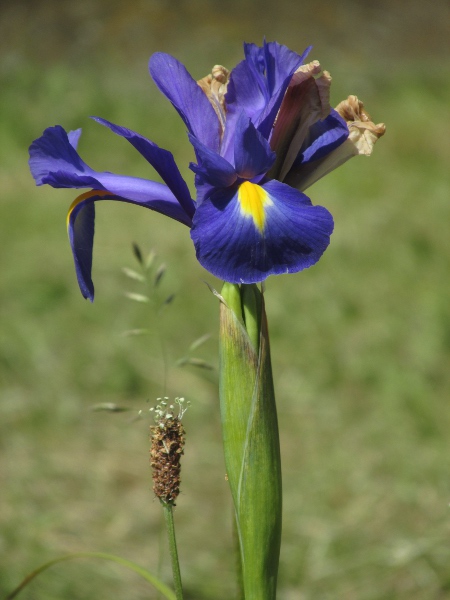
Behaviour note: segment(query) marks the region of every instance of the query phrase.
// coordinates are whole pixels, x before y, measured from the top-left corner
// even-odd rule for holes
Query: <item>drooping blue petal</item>
[[[96,190],[105,190],[123,200],[138,204],[164,214],[184,224],[191,226],[191,218],[182,207],[175,196],[166,185],[160,183],[139,178],[119,175],[107,172],[97,172],[90,168],[80,157],[70,142],[67,134],[62,127],[58,126],[46,129],[41,137],[34,141],[30,147],[30,157],[29,161],[30,169],[37,185],[47,184],[57,188],[92,188]]]
[[[333,227],[333,218],[325,208],[311,205],[309,198],[303,194],[278,181],[273,180],[261,186],[245,181],[239,189],[218,190],[198,207],[191,232],[199,262],[209,271],[219,278],[232,283],[255,283],[266,279],[269,275],[296,272],[315,264],[328,246]],[[259,189],[247,188],[242,195],[242,186],[254,186]]]
[[[70,208],[67,217],[67,229],[72,250],[78,283],[83,296],[93,301],[94,295],[94,287],[91,276],[94,234],[95,212],[94,203],[98,201],[113,200],[142,206],[170,216],[171,208],[166,201],[156,198],[146,203],[137,202],[100,190],[93,190],[84,193],[75,199]]]
[[[95,219],[95,209],[94,200],[106,199],[104,193],[100,193],[91,192],[91,198],[89,202],[88,196],[85,201],[75,202],[69,211],[67,219],[68,234],[73,256],[76,274],[80,290],[84,298],[88,299],[93,303],[94,295],[94,287],[91,275],[92,267],[93,246]]]
[[[116,125],[104,119],[97,117],[93,117],[94,120],[107,127],[112,131],[128,140],[144,157],[158,173],[185,210],[189,217],[192,217],[195,211],[195,206],[191,198],[189,190],[186,183],[182,177],[176,164],[172,153],[167,150],[161,148],[143,136],[127,128]]]
[[[275,161],[275,153],[272,151],[268,142],[256,129],[244,112],[242,112],[237,122],[234,141],[234,158],[236,171],[239,176],[246,179],[251,179],[263,173],[267,172]]]
[[[210,149],[218,151],[220,138],[220,124],[217,116],[210,102],[198,84],[191,76],[183,65],[173,57],[164,53],[154,53],[150,59],[149,64],[150,73],[160,91],[166,96],[176,109],[185,123],[189,132]]]

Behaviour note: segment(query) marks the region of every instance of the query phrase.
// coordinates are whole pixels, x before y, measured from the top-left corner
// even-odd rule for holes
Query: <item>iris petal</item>
[[[95,210],[94,201],[102,199],[113,199],[114,197],[105,192],[96,192],[87,192],[75,200],[69,210],[67,217],[67,228],[74,261],[76,274],[80,290],[84,298],[88,299],[92,302],[94,298],[94,287],[91,276],[92,266],[93,246],[95,219]]]
[[[312,206],[308,197],[282,183],[273,180],[261,186],[270,201],[263,207],[265,220],[262,228],[242,210],[238,191],[231,189],[216,192],[197,209],[191,234],[199,262],[215,276],[232,283],[253,283],[262,281],[270,275],[300,271],[316,263],[327,247],[333,228],[333,220],[330,214],[324,207]]]
[[[265,45],[265,51],[268,76],[269,85],[273,89],[270,101],[265,108],[256,124],[258,129],[264,136],[268,138],[270,134],[283,99],[292,77],[298,67],[302,65],[312,47],[308,47],[301,56],[289,50],[287,47],[274,43]]]
[[[297,68],[302,64],[310,49],[308,47],[303,54],[299,55],[286,47],[275,42],[268,42],[261,48],[253,44],[244,44],[245,59],[232,70],[226,100],[228,110],[232,113],[240,114],[243,110],[255,123],[261,113],[267,106],[274,95],[284,94],[283,88]]]
[[[234,131],[238,118],[243,110],[260,132],[265,138],[269,137],[276,116],[293,73],[302,63],[309,52],[309,47],[301,56],[276,42],[269,42],[260,48],[253,44],[244,44],[245,59],[232,70],[227,93],[225,97],[227,108],[227,119],[224,138],[222,143],[221,154],[229,160],[233,150]]]
[[[94,190],[84,193],[75,199],[70,208],[67,217],[67,227],[74,260],[77,278],[82,295],[92,301],[94,297],[94,288],[91,275],[94,232],[95,210],[94,205],[95,201],[112,200],[139,205],[169,216],[173,207],[165,201],[156,198],[145,203],[136,202],[116,195],[107,190]]]
[[[275,155],[266,139],[257,131],[245,113],[241,113],[236,126],[234,149],[235,167],[238,174],[241,178],[251,179],[263,173],[267,172],[275,160]]]
[[[293,166],[320,159],[343,143],[347,139],[349,134],[347,125],[344,119],[332,108],[330,115],[323,120],[317,122],[310,127],[308,138],[303,145],[297,158]]]
[[[93,117],[95,121],[107,127],[113,132],[127,139],[142,155],[152,166],[158,173],[180,203],[190,217],[192,217],[195,211],[195,206],[191,198],[187,185],[183,179],[173,157],[172,153],[158,146],[153,142],[133,131],[127,128],[116,125],[104,119],[97,117]]]
[[[189,139],[194,147],[199,163],[198,165],[191,163],[190,167],[192,171],[201,177],[202,181],[214,186],[223,187],[227,187],[233,184],[237,177],[234,167],[224,158],[215,152],[203,145],[195,136],[189,135]]]
[[[263,48],[259,51],[264,54],[264,59],[267,82],[270,95],[273,96],[277,91],[281,89],[285,82],[286,78],[290,78],[297,68],[303,63],[312,48],[309,47],[300,55],[283,45],[276,42],[264,42]]]
[[[331,114],[324,120],[318,122],[310,128],[309,136],[284,181],[297,189],[303,191],[325,175],[347,161],[355,152],[349,139],[349,132],[346,123],[336,111],[332,110]]]
[[[215,151],[219,150],[220,126],[218,118],[207,97],[182,64],[173,57],[164,53],[154,53],[150,59],[149,68],[151,76],[162,93],[166,96],[176,109],[185,123],[190,133],[194,135],[205,145]]]
[[[45,130],[43,135],[32,143],[29,150],[30,155],[29,164],[31,172],[38,186],[47,183],[51,173],[66,173],[66,179],[70,179],[70,173],[75,173],[80,177],[91,176],[93,171],[80,157],[75,148],[80,136],[81,130],[74,132],[70,132],[70,140],[64,129],[60,126],[55,126]],[[54,185],[50,183],[54,187],[75,187],[70,184]]]
[[[257,64],[257,57],[250,60],[246,56],[231,72],[226,94],[225,99],[228,113],[227,116],[227,123],[231,113],[238,116],[243,111],[251,118],[260,113],[266,105],[269,99],[268,92],[265,85],[264,78]]]
[[[251,217],[256,228],[259,230],[260,234],[264,233],[266,218],[266,207],[274,204],[264,188],[259,185],[246,181],[239,186],[238,193],[238,200],[240,207],[241,214],[245,216]]]
[[[69,141],[68,135],[62,127],[57,126],[45,130],[44,134],[30,146],[30,169],[38,185],[48,184],[57,188],[92,188],[98,190],[107,190],[112,194],[125,201],[141,205],[162,213],[190,227],[192,220],[166,185],[140,178],[117,175],[107,172],[97,172],[90,168],[80,157]]]
[[[68,138],[71,145],[76,151],[78,144],[82,131],[81,127],[79,129],[71,131],[68,132]]]

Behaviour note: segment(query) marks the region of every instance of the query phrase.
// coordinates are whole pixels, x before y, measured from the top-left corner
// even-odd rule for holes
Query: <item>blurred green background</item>
[[[217,364],[218,303],[201,280],[221,286],[196,263],[187,228],[156,214],[117,203],[98,205],[94,268],[97,301],[92,305],[79,295],[65,230],[65,216],[74,191],[35,187],[27,168],[27,147],[47,126],[84,127],[79,152],[93,168],[153,178],[153,172],[131,146],[87,118],[95,114],[136,130],[173,151],[185,177],[193,182],[187,166],[193,155],[180,118],[153,85],[147,71],[147,58],[156,50],[168,51],[184,62],[195,78],[203,77],[217,62],[232,68],[242,57],[242,41],[276,40],[299,52],[308,45],[333,76],[332,105],[352,93],[363,99],[375,122],[385,121],[388,130],[370,159],[358,157],[308,190],[313,202],[327,207],[336,218],[332,244],[318,265],[304,273],[268,279],[266,294],[280,422],[284,476],[284,525],[279,600],[422,600],[450,598],[449,500],[450,416],[450,266],[448,178],[450,97],[449,4],[443,0],[336,2],[156,0],[128,1],[3,0],[0,9],[0,121],[1,243],[0,420],[0,597],[40,563],[70,551],[97,550],[119,554],[170,578],[158,503],[153,500],[148,463],[148,408],[160,394],[185,396],[193,403],[184,419],[187,435],[182,491],[175,514],[187,599],[227,600],[235,595],[230,522],[231,509],[221,451],[216,372],[175,365],[195,339],[209,332],[212,337],[192,355]],[[24,600],[156,599],[156,595],[142,580],[116,566],[92,561],[80,561],[52,568],[21,593]],[[157,291],[161,300],[175,292],[175,300],[162,311],[126,299],[125,291],[142,292],[143,286],[126,278],[120,268],[137,266],[130,249],[133,241],[157,253],[156,265],[168,265]],[[132,410],[116,414],[91,411],[93,404],[111,401]],[[124,330],[149,326],[150,335],[126,338]]]

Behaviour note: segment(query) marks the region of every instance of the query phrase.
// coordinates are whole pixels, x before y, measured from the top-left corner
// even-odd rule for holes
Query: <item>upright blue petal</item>
[[[183,65],[173,57],[164,53],[154,53],[150,59],[149,68],[151,76],[160,90],[170,101],[176,109],[185,123],[190,133],[194,135],[205,145],[214,151],[218,151],[220,139],[220,124],[217,116],[208,99],[197,83],[191,76]]]
[[[259,47],[254,44],[244,44],[245,59],[232,70],[226,96],[227,111],[240,114],[243,110],[255,123],[258,121],[262,111],[266,108],[275,95],[284,94],[283,88],[290,79],[295,70],[301,65],[309,52],[309,47],[301,56],[286,47],[275,42],[264,43],[264,47]]]
[[[237,121],[243,110],[264,137],[268,139],[284,95],[293,74],[302,63],[309,52],[309,47],[301,56],[276,42],[269,42],[260,48],[253,44],[244,44],[245,59],[232,70],[225,99],[227,107],[227,119],[224,138],[222,142],[221,154],[229,160],[233,148],[234,132]]]
[[[300,56],[298,54],[287,47],[276,42],[264,42],[262,50],[264,54],[265,71],[266,75],[267,85],[270,97],[277,93],[284,85],[287,78],[290,80],[293,73],[300,67],[311,50],[311,46],[307,48]]]
[[[227,112],[227,126],[229,117],[234,115],[239,116],[242,111],[250,118],[254,118],[260,114],[270,99],[263,75],[258,67],[257,58],[250,60],[245,57],[231,72],[225,97]]]
[[[267,90],[263,78],[256,65],[254,60],[250,61],[245,59],[238,64],[231,72],[225,97],[226,107],[227,111],[225,129],[223,139],[221,144],[220,153],[229,161],[233,161],[234,145],[234,136],[236,124],[242,112],[255,123],[269,101]]]
[[[270,92],[270,100],[261,114],[256,124],[258,129],[264,136],[268,138],[270,134],[283,99],[293,74],[303,63],[312,48],[308,47],[301,56],[293,52],[285,46],[279,44],[275,43],[264,44],[264,51],[266,66],[267,82]]]
[[[267,172],[275,161],[275,155],[266,139],[258,132],[245,113],[241,113],[236,125],[234,144],[234,159],[236,172],[241,178],[250,179]]]

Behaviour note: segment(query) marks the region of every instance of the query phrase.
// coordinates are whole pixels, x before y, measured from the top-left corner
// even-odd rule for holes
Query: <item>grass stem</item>
[[[172,504],[162,502],[163,509],[169,545],[169,550],[171,559],[173,579],[176,597],[177,600],[183,600],[183,594],[180,569],[179,564],[177,548],[173,515]]]

